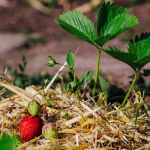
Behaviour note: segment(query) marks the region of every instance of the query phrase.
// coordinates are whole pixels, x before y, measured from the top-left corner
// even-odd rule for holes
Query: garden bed
[[[147,108],[142,96],[140,92],[134,94],[128,101],[125,107],[121,108],[119,103],[115,103],[110,105],[105,106],[103,103],[104,99],[105,99],[103,94],[99,95],[99,99],[96,103],[93,98],[87,93],[88,100],[82,100],[80,105],[76,95],[70,95],[64,91],[62,94],[61,88],[57,88],[54,90],[50,88],[44,98],[48,99],[54,107],[46,107],[46,119],[53,123],[57,127],[59,135],[59,139],[56,139],[51,141],[47,140],[41,135],[25,143],[20,144],[17,149],[58,149],[62,150],[67,149],[73,150],[74,149],[83,149],[87,150],[94,149],[131,149],[132,146],[136,149],[148,148],[150,145],[149,143],[150,139],[149,130],[150,132],[149,121],[149,110],[145,111],[144,108]],[[5,87],[16,94],[4,99],[0,102],[1,124],[1,133],[7,132],[12,132],[19,135],[19,130],[20,120],[27,115],[28,115],[26,110],[29,102],[34,99],[38,101],[41,105],[45,103],[45,101],[39,93],[43,93],[43,89],[39,88],[35,88],[34,86],[26,88],[26,91],[15,86],[5,81],[1,81],[1,86]],[[64,118],[60,119],[60,114],[62,110],[67,111],[69,115],[66,119]],[[44,107],[42,107],[39,112],[39,116],[42,116]],[[129,103],[133,98],[135,103]],[[94,104],[90,101],[94,101],[95,106],[91,106]]]

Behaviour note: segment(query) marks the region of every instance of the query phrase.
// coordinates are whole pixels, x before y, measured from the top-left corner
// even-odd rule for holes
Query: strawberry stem
[[[43,117],[45,124],[45,125],[49,125],[55,128],[57,127],[51,123],[47,123],[45,117],[46,106],[45,105],[43,113]]]
[[[47,124],[45,117],[46,105],[44,108],[43,117],[45,124]]]

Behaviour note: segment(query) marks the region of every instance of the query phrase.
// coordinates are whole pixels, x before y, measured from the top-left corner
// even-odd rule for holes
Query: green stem
[[[139,106],[138,106],[136,115],[134,127],[133,137],[132,142],[133,140],[132,146],[132,150],[134,150],[134,140],[136,128],[137,118],[139,110]]]
[[[74,81],[77,85],[77,81],[75,69],[74,71]],[[79,102],[80,105],[80,100],[81,102],[79,94],[78,89],[76,91]]]
[[[80,98],[78,90],[75,92],[77,92],[77,96],[79,101],[79,105],[81,101]]]
[[[96,88],[96,87],[98,76],[99,69],[100,57],[101,50],[99,50],[98,53],[97,58],[97,62],[96,71],[94,84],[93,93],[93,98],[95,96]]]
[[[130,93],[131,93],[131,89],[132,90],[135,83],[137,79],[139,73],[138,71],[135,75],[134,79],[125,97],[122,103],[121,108],[124,106]]]
[[[76,79],[76,73],[74,69],[73,68],[74,76],[74,82],[76,83],[77,82]]]
[[[70,67],[68,66],[60,63],[56,63],[56,64],[64,66],[68,68]]]

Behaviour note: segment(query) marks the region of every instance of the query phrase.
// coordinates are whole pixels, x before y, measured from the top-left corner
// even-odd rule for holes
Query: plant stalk
[[[56,64],[69,68],[69,66],[59,63]]]
[[[99,68],[100,58],[101,50],[99,50],[98,53],[97,58],[97,62],[96,71],[94,84],[93,93],[93,97],[95,97],[96,87],[98,76]]]
[[[74,72],[74,81],[77,85],[77,79],[75,69]],[[80,100],[81,102],[79,94],[78,89],[76,91],[79,102],[80,105]]]
[[[138,71],[135,75],[134,79],[125,97],[120,108],[122,108],[125,104],[130,93],[131,93],[131,89],[132,90],[135,83],[137,79],[139,73]]]
[[[132,142],[133,140],[132,146],[132,150],[134,150],[134,140],[136,128],[137,119],[139,110],[139,106],[138,106],[136,115],[134,127],[133,137]]]

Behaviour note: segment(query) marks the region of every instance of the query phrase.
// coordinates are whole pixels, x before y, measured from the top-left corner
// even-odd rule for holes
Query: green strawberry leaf
[[[143,74],[142,75],[146,77],[150,75],[150,69],[143,69]]]
[[[118,5],[114,6],[114,3],[112,4],[111,5],[109,1],[107,4],[103,3],[100,8],[99,11],[97,21],[97,29],[98,39],[95,40],[95,41],[99,46],[103,46],[106,42],[114,38],[126,30],[135,26],[138,24],[137,18],[134,18],[136,17],[127,13],[130,11],[131,11],[131,9],[127,9],[122,7]]]
[[[108,49],[103,49],[103,51],[104,51],[111,56],[119,60],[124,62],[130,66],[136,71],[136,66],[133,62],[133,59],[134,61],[136,56],[135,55],[131,53],[127,53],[123,51],[121,51],[121,50],[114,47],[112,48],[113,47],[109,47],[109,51]]]
[[[96,39],[96,35],[95,26],[93,22],[85,16],[79,11],[75,10],[75,12],[73,9],[72,11],[68,11],[62,15],[61,15],[57,18],[55,19],[58,24],[59,24],[61,28],[74,35],[92,44],[96,46],[97,44],[93,41]]]
[[[73,68],[75,60],[73,53],[72,54],[71,50],[69,50],[66,58],[66,62],[67,62],[70,68]]]
[[[105,95],[108,95],[110,89],[110,85],[109,82],[102,77],[100,76],[98,76],[98,83],[100,87],[102,92],[104,92]]]
[[[89,86],[90,82],[91,84],[93,73],[93,71],[89,70],[88,71],[84,73],[81,77],[79,81],[81,85],[82,84],[88,86]]]
[[[116,48],[109,47],[109,50],[107,49],[102,50],[104,51],[111,56],[119,60],[124,62],[134,69],[135,72],[137,72],[141,70],[144,65],[146,65],[149,61],[150,63],[150,43],[149,45],[150,37],[150,33],[142,33],[140,37],[136,36],[135,38],[135,42],[131,41],[129,44],[128,51],[127,53]]]
[[[137,35],[135,38],[135,42],[134,42],[131,40],[129,44],[127,45],[129,45],[127,49],[128,49],[128,51],[132,53],[136,53],[138,58],[137,60],[143,59],[145,57],[150,56],[150,41],[149,43],[150,39],[150,33],[146,33],[148,32],[144,33],[146,34],[142,33],[139,38]],[[148,60],[144,60],[145,62]]]
[[[15,143],[16,141],[14,137],[11,138],[7,136],[2,136],[4,137],[0,138],[0,148],[3,150],[10,150],[15,149]]]

